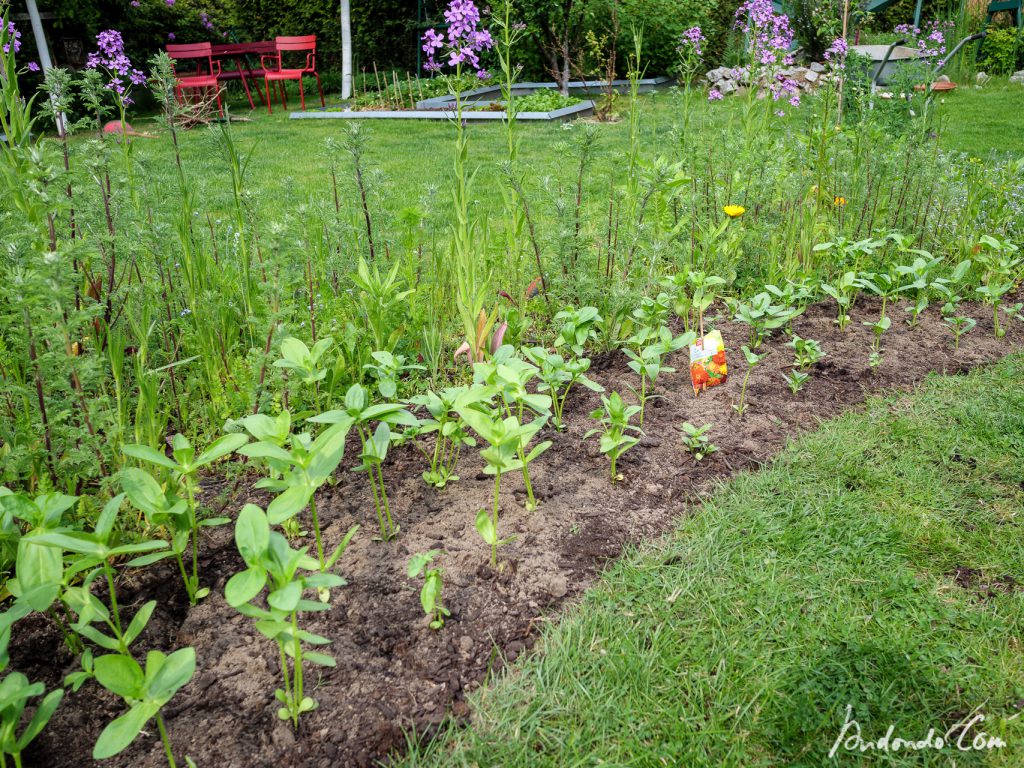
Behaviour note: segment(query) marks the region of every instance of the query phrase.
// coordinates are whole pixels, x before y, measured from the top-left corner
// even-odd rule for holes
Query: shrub
[[[1024,36],[1020,35],[1017,29],[1012,27],[1002,28],[990,27],[982,47],[982,61],[984,70],[991,74],[1008,75],[1024,68]]]

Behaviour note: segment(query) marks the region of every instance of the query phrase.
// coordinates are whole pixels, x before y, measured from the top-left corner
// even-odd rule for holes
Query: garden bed
[[[578,388],[570,398],[567,433],[546,432],[555,445],[531,473],[542,505],[537,513],[525,513],[520,478],[503,483],[500,534],[517,538],[498,552],[504,567],[495,572],[488,565],[488,550],[472,525],[477,509],[487,506],[493,486],[476,451],[466,451],[459,465],[460,481],[439,494],[421,481],[422,459],[412,448],[394,450],[384,470],[402,534],[386,545],[360,534],[342,559],[340,569],[349,580],[327,613],[309,616],[309,629],[331,638],[338,668],[327,670],[315,688],[320,708],[304,718],[298,735],[277,718],[273,690],[279,685],[276,649],[222,599],[224,581],[242,567],[228,527],[217,529],[204,544],[202,573],[215,592],[190,610],[171,566],[126,574],[118,595],[131,612],[149,598],[161,601],[139,649],[196,646],[197,676],[164,710],[176,748],[202,765],[366,766],[403,745],[409,728],[428,736],[447,714],[468,716],[465,695],[503,665],[533,647],[540,626],[588,586],[607,561],[626,545],[663,534],[688,507],[733,473],[759,467],[795,434],[860,403],[874,390],[911,388],[931,372],[958,373],[1024,346],[1024,324],[1013,320],[1004,339],[994,339],[990,308],[964,305],[961,313],[978,319],[977,326],[954,351],[950,332],[933,308],[911,330],[897,311],[883,341],[884,361],[876,374],[867,367],[871,331],[861,323],[878,319],[878,302],[862,298],[845,333],[837,331],[833,302],[815,304],[793,324],[798,335],[819,340],[826,354],[801,393],[791,395],[780,375],[792,357],[780,337],[765,344],[772,354],[750,376],[747,414],[738,418],[731,409],[745,367],[736,350],[747,341],[748,327],[721,322],[735,379],[694,401],[682,354],[669,361],[685,372],[661,377],[645,423],[647,437],[619,461],[625,481],[611,488],[607,463],[594,440],[581,442],[598,396]],[[93,765],[88,756],[100,730],[122,710],[121,703],[95,685],[67,697],[27,757],[26,764],[66,768]],[[49,620],[36,614],[17,625],[12,643],[13,666],[51,688],[76,667]],[[345,472],[317,499],[328,545],[334,545],[355,522],[369,532],[376,526],[363,476]],[[405,577],[410,554],[440,548],[446,576],[444,601],[453,613],[442,631],[429,630],[419,604],[418,584]],[[699,464],[682,451],[676,427],[683,421],[712,424],[711,437],[721,450]],[[153,732],[104,765],[139,768],[165,764],[159,739]],[[619,352],[596,357],[592,376],[610,390],[623,391],[636,380]],[[247,499],[266,504],[266,496],[245,490],[227,504],[233,512]],[[219,479],[203,489],[209,502],[230,489]]]
[[[409,119],[454,120],[458,118],[454,109],[433,108],[429,109],[406,110],[312,111],[291,113],[291,119]],[[566,121],[594,114],[594,101],[584,100],[577,104],[548,112],[517,112],[516,120],[535,121]],[[467,121],[485,121],[504,120],[507,116],[504,110],[494,110],[490,111],[467,109],[462,112],[462,118]]]

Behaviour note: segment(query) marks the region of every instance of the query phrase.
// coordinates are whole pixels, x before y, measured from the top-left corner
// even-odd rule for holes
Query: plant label
[[[724,342],[720,331],[715,330],[709,333],[695,341],[689,348],[691,381],[696,396],[708,388],[725,383],[727,379],[727,368]]]

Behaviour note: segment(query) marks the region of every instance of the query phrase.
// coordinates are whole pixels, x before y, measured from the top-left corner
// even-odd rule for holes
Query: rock
[[[818,81],[820,77],[819,73],[813,70],[806,70],[804,74],[804,78],[807,82],[812,84]]]
[[[459,649],[461,653],[468,656],[472,653],[474,646],[474,642],[472,636],[465,635],[460,638],[459,643]]]
[[[550,595],[555,598],[561,598],[565,596],[568,590],[567,581],[565,577],[561,575],[554,575],[550,577],[547,586],[547,590]]]
[[[712,83],[717,83],[728,75],[729,70],[723,66],[709,71],[706,75],[707,80]]]
[[[976,78],[976,83],[978,86],[982,86],[988,83],[991,78],[986,72],[982,71],[977,73]]]
[[[951,82],[950,78],[946,75],[941,75],[936,79],[935,83],[949,83]]]
[[[1024,69],[1013,74],[1009,79],[1010,83],[1018,83],[1024,85]]]
[[[821,74],[825,72],[827,68],[824,64],[818,62],[814,62],[809,65],[809,69],[817,74]]]
[[[737,89],[736,85],[733,81],[722,79],[718,84],[719,91],[724,95],[729,95],[727,94],[734,93]]]

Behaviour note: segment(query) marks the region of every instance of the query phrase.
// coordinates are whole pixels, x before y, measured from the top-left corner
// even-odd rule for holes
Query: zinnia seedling
[[[627,366],[641,377],[639,390],[633,390],[640,402],[639,415],[639,424],[642,428],[646,402],[650,398],[647,387],[649,381],[652,389],[661,373],[673,373],[677,369],[663,364],[664,357],[692,343],[696,338],[696,333],[691,331],[675,337],[667,326],[661,326],[656,334],[649,329],[644,329],[630,340],[636,349],[624,348],[624,352],[630,359]],[[656,339],[655,343],[645,344],[652,337]]]
[[[811,339],[805,339],[794,333],[792,340],[785,345],[794,350],[794,364],[801,372],[805,372],[812,366],[821,360],[825,355],[818,341]]]
[[[329,606],[318,600],[305,599],[304,593],[311,588],[319,593],[346,584],[345,580],[336,574],[322,572],[318,561],[308,556],[305,549],[293,550],[283,535],[271,530],[266,514],[257,506],[248,503],[240,512],[235,528],[236,545],[247,567],[231,577],[225,587],[225,598],[229,605],[256,621],[257,631],[278,644],[283,686],[274,693],[281,706],[277,715],[283,720],[290,720],[297,729],[301,714],[314,710],[318,703],[304,693],[303,662],[330,667],[336,666],[334,659],[326,654],[305,650],[303,644],[318,646],[329,644],[330,640],[299,628],[299,613],[328,610]],[[357,525],[349,531],[339,547],[339,556],[357,530]],[[251,602],[267,588],[266,608]]]
[[[745,394],[750,376],[755,366],[763,360],[769,353],[767,352],[759,355],[751,351],[749,347],[745,345],[740,347],[748,366],[747,370],[742,383],[739,403],[733,405],[733,409],[737,412],[738,415],[742,416],[746,409],[745,398]]]
[[[711,442],[708,433],[713,425],[709,423],[698,428],[689,422],[683,422],[679,427],[682,433],[682,442],[684,449],[692,455],[697,462],[701,461],[707,456],[718,451],[718,447]]]
[[[797,370],[793,370],[788,374],[782,374],[792,394],[797,394],[803,387],[809,378],[809,374]]]
[[[626,405],[618,393],[614,392],[609,396],[601,396],[603,407],[592,412],[590,417],[601,422],[601,428],[590,429],[585,435],[584,440],[596,435],[600,435],[600,450],[610,459],[611,482],[622,480],[622,476],[617,473],[617,460],[627,451],[639,442],[639,438],[631,433],[642,434],[641,427],[629,423],[632,417],[640,412],[640,405]]]
[[[461,396],[464,402],[469,389],[465,387],[443,389],[439,394],[432,391],[408,399],[410,404],[424,406],[430,414],[430,418],[421,419],[418,427],[414,429],[416,436],[434,433],[436,437],[433,453],[428,453],[416,445],[430,463],[430,468],[421,475],[427,484],[439,489],[446,487],[448,483],[458,481],[459,477],[454,472],[463,446],[475,447],[476,441],[467,431],[467,426],[455,410],[455,404]]]
[[[429,567],[435,558],[441,554],[441,550],[433,550],[413,555],[409,562],[407,572],[408,578],[417,578],[422,574],[424,581],[420,594],[421,605],[424,611],[431,620],[429,625],[431,629],[439,629],[444,626],[445,618],[451,616],[450,611],[441,604],[441,596],[443,588],[443,573],[440,567]]]
[[[209,593],[209,588],[199,587],[198,562],[198,541],[200,528],[221,525],[229,522],[227,518],[210,518],[200,521],[197,510],[196,493],[199,488],[198,475],[199,471],[231,453],[237,451],[249,441],[243,434],[228,434],[216,440],[196,457],[196,450],[182,434],[176,434],[171,441],[172,457],[168,457],[163,453],[147,445],[127,445],[123,447],[124,453],[143,462],[169,470],[171,485],[170,492],[176,494],[184,490],[187,501],[185,510],[191,544],[191,574],[183,575],[190,602],[193,606]],[[125,490],[131,500],[144,511],[142,504],[152,503],[159,504],[160,500],[152,495],[144,496],[146,492],[138,487],[130,488],[126,486]]]
[[[543,346],[524,350],[524,354],[539,368],[539,377],[542,381],[537,387],[538,392],[550,392],[552,400],[553,424],[560,432],[565,429],[562,417],[566,400],[573,385],[579,383],[594,392],[603,392],[605,388],[587,377],[585,373],[590,367],[590,360],[586,358],[570,358],[566,360],[557,353],[549,353]]]

